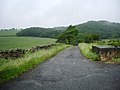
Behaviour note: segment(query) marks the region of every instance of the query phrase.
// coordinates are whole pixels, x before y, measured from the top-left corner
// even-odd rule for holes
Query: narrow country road
[[[82,55],[78,47],[70,47],[57,54],[57,55],[51,58],[45,62],[37,66],[35,69],[28,72],[24,74],[17,78],[11,80],[0,87],[1,88],[0,90],[120,90],[120,65],[114,65],[106,64],[99,62],[94,62],[89,60],[83,56]]]

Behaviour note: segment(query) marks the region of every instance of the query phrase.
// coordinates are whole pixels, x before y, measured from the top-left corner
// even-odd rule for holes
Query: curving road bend
[[[78,47],[71,47],[62,51],[55,56],[51,58],[45,62],[39,65],[34,69],[22,75],[17,78],[11,80],[0,87],[0,90],[120,90],[120,65],[114,65],[106,64],[98,62],[94,62],[89,60],[82,55]]]

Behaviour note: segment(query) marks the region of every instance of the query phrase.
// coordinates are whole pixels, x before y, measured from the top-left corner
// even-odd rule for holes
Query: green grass
[[[120,38],[116,38],[118,39],[105,39],[101,41],[97,41],[96,43],[100,45],[111,45],[116,46],[120,46]]]
[[[16,36],[16,33],[20,31],[18,30],[11,30],[7,31],[5,30],[3,31],[4,30],[0,31],[0,37],[9,37],[13,36],[11,37]]]
[[[94,61],[96,61],[100,60],[99,57],[99,55],[92,51],[92,45],[94,45],[94,44],[80,43],[79,46],[81,53],[86,57]]]
[[[48,44],[55,43],[56,39],[44,38],[29,37],[0,37],[0,50],[3,50],[13,48],[20,48],[24,49],[33,47],[34,46],[45,44]]]
[[[47,49],[43,49],[32,54],[29,54],[31,53],[25,55],[25,56],[14,60],[10,59],[6,60],[4,59],[0,59],[0,83],[2,83],[9,80],[10,79],[16,77],[26,71],[38,64],[39,64],[49,58],[54,55],[58,52],[64,49],[65,48],[69,47],[68,45],[62,44],[58,44],[55,46],[50,47],[52,48]]]

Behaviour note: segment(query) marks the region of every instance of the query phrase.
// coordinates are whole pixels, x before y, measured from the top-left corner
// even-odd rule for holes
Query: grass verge
[[[83,55],[89,59],[93,60],[94,61],[99,61],[100,59],[99,60],[99,55],[92,51],[92,45],[94,45],[94,44],[80,43],[79,46],[80,50]]]
[[[47,49],[43,49],[32,54],[29,54],[31,53],[25,55],[24,57],[13,60],[11,59],[6,60],[4,59],[0,59],[0,84],[1,84],[6,81],[7,81],[12,78],[16,77],[26,71],[33,67],[35,65],[39,64],[44,61],[58,53],[60,51],[70,46],[68,45],[62,44],[58,44],[55,46],[50,47],[52,48]]]

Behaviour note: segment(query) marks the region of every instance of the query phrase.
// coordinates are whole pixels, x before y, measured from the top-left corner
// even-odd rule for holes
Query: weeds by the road
[[[13,60],[11,59],[6,60],[4,59],[0,59],[0,83],[2,83],[12,78],[16,77],[22,73],[28,70],[34,66],[35,65],[39,64],[49,58],[54,55],[58,52],[62,50],[67,47],[70,47],[67,45],[63,44],[59,44],[55,46],[50,47],[52,48],[47,49],[43,49],[32,54],[29,54],[31,53],[25,55],[24,57]]]
[[[80,42],[79,46],[81,53],[88,58],[95,61],[101,60],[99,58],[99,55],[92,51],[92,45],[94,44],[81,43]]]

